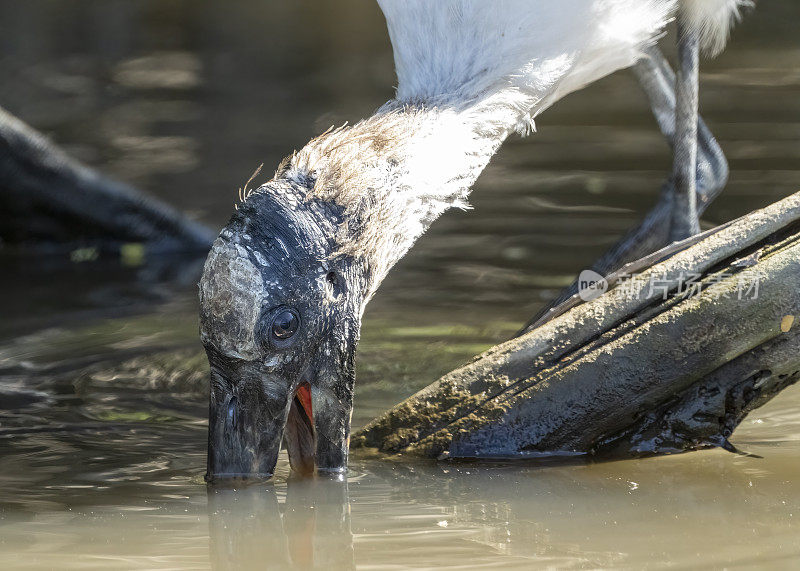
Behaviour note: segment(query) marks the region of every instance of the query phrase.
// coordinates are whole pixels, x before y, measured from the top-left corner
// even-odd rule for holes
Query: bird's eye
[[[299,328],[300,324],[300,318],[296,311],[289,309],[283,309],[275,316],[272,322],[271,329],[273,337],[279,340],[286,340],[293,336]]]

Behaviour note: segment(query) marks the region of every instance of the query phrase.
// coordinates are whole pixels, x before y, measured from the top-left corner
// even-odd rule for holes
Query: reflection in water
[[[268,568],[285,566],[302,569],[355,569],[353,538],[350,527],[350,508],[347,480],[340,478],[291,479],[287,481],[285,503],[280,507],[273,485],[254,485],[238,489],[208,488],[209,525],[212,568],[221,570],[247,568],[261,561]]]
[[[212,568],[218,569],[292,568],[303,569],[351,569],[356,565],[429,567],[433,566],[584,567],[636,567],[667,562],[680,566],[691,566],[702,560],[709,567],[750,561],[781,562],[800,555],[800,542],[793,516],[800,507],[800,483],[791,480],[799,450],[752,445],[770,458],[762,460],[737,456],[722,451],[636,461],[573,464],[459,463],[355,461],[359,472],[350,483],[330,479],[281,481],[237,490],[209,489],[208,505]]]
[[[347,479],[322,477],[315,479],[290,479],[287,483],[284,526],[288,541],[288,551],[292,562],[300,567],[347,569],[354,568],[353,535],[352,537]]]
[[[4,252],[0,259],[0,271],[14,276],[14,280],[5,280],[0,288],[0,339],[21,335],[29,331],[68,324],[84,324],[97,317],[152,313],[155,307],[185,300],[196,284],[206,256],[143,256],[135,259],[111,259],[103,258],[89,261],[73,262],[66,256],[43,256],[34,263],[24,252]]]
[[[287,539],[284,534],[282,518],[274,488],[270,486],[253,486],[240,489],[209,488],[208,497],[209,527],[212,568],[220,570],[242,568],[248,563],[260,561],[269,562],[276,566],[290,563],[287,548]]]

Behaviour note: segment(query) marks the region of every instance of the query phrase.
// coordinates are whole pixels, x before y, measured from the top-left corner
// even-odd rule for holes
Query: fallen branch
[[[394,407],[352,437],[353,448],[374,448],[383,453],[412,453],[432,457],[532,457],[546,455],[663,453],[717,446],[729,447],[728,437],[749,411],[763,404],[800,377],[800,327],[793,321],[800,312],[800,193],[715,230],[694,244],[672,246],[623,269],[636,277],[617,280],[603,296],[582,304],[576,298],[566,301],[566,312],[558,308],[534,329],[490,350]]]
[[[126,244],[142,244],[149,252],[208,251],[214,234],[207,228],[191,220],[173,208],[126,185],[103,176],[69,157],[36,131],[0,108],[0,241],[11,244],[61,249],[75,245],[90,246],[102,251],[116,252]]]

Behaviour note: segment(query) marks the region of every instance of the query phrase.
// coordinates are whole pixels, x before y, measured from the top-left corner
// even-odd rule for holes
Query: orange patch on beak
[[[292,400],[291,407],[287,420],[285,435],[285,440],[291,466],[293,471],[301,475],[312,475],[315,470],[315,444],[314,423],[312,413],[311,389],[309,383],[305,382],[299,385]]]
[[[303,383],[298,388],[296,392],[296,396],[304,410],[307,417],[313,424],[313,418],[311,394],[310,385]]]

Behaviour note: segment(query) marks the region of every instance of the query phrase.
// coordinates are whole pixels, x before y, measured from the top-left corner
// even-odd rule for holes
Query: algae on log
[[[552,318],[525,334],[493,348],[391,409],[352,437],[352,448],[372,448],[384,453],[412,453],[432,457],[525,457],[584,454],[655,454],[717,446],[730,447],[727,438],[748,412],[800,378],[800,327],[792,325],[800,310],[800,197],[798,193],[704,235],[667,248],[615,273],[607,293],[586,303],[566,302],[567,311],[553,311]]]

